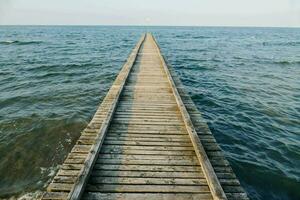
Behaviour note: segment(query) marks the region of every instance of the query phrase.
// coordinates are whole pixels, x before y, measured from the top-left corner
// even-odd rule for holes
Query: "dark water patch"
[[[300,196],[299,190],[296,189],[299,180],[286,176],[282,171],[275,168],[271,171],[268,167],[259,165],[259,162],[243,162],[235,160],[232,160],[233,168],[236,169],[238,175],[244,176],[247,180],[246,182],[251,184],[248,185],[249,189],[252,193],[251,199],[296,199]],[[271,192],[267,194],[263,192],[263,188],[267,188]],[[252,187],[252,184],[257,184],[258,189]],[[265,185],[265,182],[269,182],[272,184]],[[266,173],[269,176],[265,177]],[[277,181],[280,179],[282,181]],[[287,188],[289,189],[282,189]]]
[[[177,39],[187,39],[191,37],[193,35],[190,33],[183,33],[179,35],[176,35],[175,38]]]
[[[26,191],[43,187],[45,183],[49,180],[49,174],[52,174],[51,170],[57,170],[56,165],[65,159],[60,155],[66,155],[66,154],[79,136],[79,132],[86,124],[86,122],[70,118],[65,120],[59,119],[44,119],[43,116],[34,115],[27,118],[19,119],[12,122],[12,124],[6,123],[4,127],[1,127],[1,132],[6,131],[11,131],[10,125],[14,130],[19,135],[14,137],[10,136],[10,143],[1,143],[0,154],[1,158],[0,165],[0,171],[13,171],[13,173],[1,173],[0,176],[1,181],[0,186],[0,197],[7,197],[18,192]]]

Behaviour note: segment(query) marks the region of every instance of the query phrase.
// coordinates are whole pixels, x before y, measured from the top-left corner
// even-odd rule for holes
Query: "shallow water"
[[[175,69],[198,107],[207,121],[209,126],[233,167],[242,184],[253,199],[300,199],[300,52],[300,29],[266,28],[150,27],[102,27],[43,26],[37,27],[9,26],[0,26],[0,179],[0,197],[9,197],[42,189],[53,175],[92,116],[131,50],[143,32],[150,31],[155,35],[168,61]]]

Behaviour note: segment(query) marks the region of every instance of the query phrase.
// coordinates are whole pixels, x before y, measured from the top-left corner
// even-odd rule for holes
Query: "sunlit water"
[[[168,61],[176,70],[187,90],[206,119],[212,131],[225,153],[240,181],[252,199],[300,199],[300,29],[258,28],[233,28],[133,27],[16,27],[0,26],[0,197],[5,198],[28,193],[43,189],[47,184],[72,147],[78,137],[93,115],[98,104],[102,100],[132,48],[143,32],[150,31],[155,35]]]

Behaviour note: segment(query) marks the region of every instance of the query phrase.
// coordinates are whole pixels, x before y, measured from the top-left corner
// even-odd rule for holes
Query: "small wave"
[[[264,47],[265,46],[298,46],[300,45],[300,41],[290,41],[286,42],[264,42],[262,43]]]
[[[180,35],[176,35],[175,38],[183,39],[190,38],[191,34],[184,34]]]
[[[186,40],[191,39],[189,40],[196,39],[209,39],[214,37],[206,36],[193,36],[189,34],[187,35],[178,35],[174,37],[177,39],[182,39]]]
[[[197,48],[193,49],[195,48],[192,48],[184,50],[178,49],[179,51],[188,52],[196,53],[203,52],[207,52],[207,49],[195,49]]]
[[[25,45],[36,44],[40,44],[43,42],[41,41],[26,41],[12,40],[8,40],[6,41],[0,41],[0,44],[5,45]]]
[[[288,65],[299,64],[300,64],[300,61],[295,61],[284,60],[280,61],[274,61],[274,64]]]
[[[233,56],[233,59],[240,60],[246,59],[240,56]]]
[[[205,36],[194,36],[193,39],[208,39],[213,37]]]
[[[205,61],[203,59],[191,58],[184,58],[181,60],[185,63],[194,62],[200,62]]]
[[[10,71],[0,71],[0,75],[13,75],[14,73]]]

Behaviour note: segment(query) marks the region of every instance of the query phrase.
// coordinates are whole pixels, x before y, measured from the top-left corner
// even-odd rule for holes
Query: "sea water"
[[[252,199],[300,199],[300,28],[246,28],[224,27],[134,27],[94,26],[0,26],[0,198],[16,197],[20,195],[35,197],[35,192],[45,188],[93,115],[132,49],[143,32],[153,32],[167,60],[175,69],[192,98],[203,115],[216,139],[225,153],[242,185]]]

